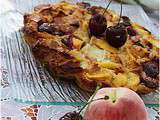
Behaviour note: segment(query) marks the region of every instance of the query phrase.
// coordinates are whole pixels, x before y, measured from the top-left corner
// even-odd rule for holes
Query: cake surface
[[[31,48],[36,59],[38,59],[41,63],[47,67],[59,77],[63,77],[69,79],[75,79],[76,83],[83,89],[89,91],[93,91],[99,83],[104,87],[126,87],[131,89],[139,93],[148,93],[155,90],[159,87],[159,69],[158,42],[152,34],[145,28],[136,23],[132,22],[128,17],[124,16],[120,18],[117,14],[110,10],[105,10],[104,8],[95,6],[91,6],[87,3],[83,3],[71,4],[64,2],[56,4],[40,5],[34,8],[34,10],[32,13],[24,15],[24,38]],[[105,21],[104,23],[107,27],[114,26],[118,24],[122,24],[125,28],[127,32],[127,40],[120,47],[112,41],[108,43],[107,36],[110,34],[107,34],[107,30],[101,34],[93,34],[92,29],[100,29],[101,30],[103,26],[93,28],[90,26],[91,20],[95,15],[99,15],[104,17]]]

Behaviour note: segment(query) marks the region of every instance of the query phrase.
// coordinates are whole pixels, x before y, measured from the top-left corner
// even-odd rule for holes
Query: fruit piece
[[[67,46],[69,49],[73,49],[73,43],[72,39],[74,39],[70,36],[67,37],[61,40],[63,44]]]
[[[82,120],[82,116],[76,112],[75,111],[73,112],[69,112],[67,113],[58,120]]]
[[[152,77],[153,77],[153,78],[157,76],[159,72],[158,65],[155,64],[151,62],[147,62],[149,63],[145,63],[143,66],[143,69],[147,76]]]
[[[159,81],[153,78],[145,76],[144,74],[141,79],[141,82],[146,86],[149,88],[155,89],[159,87]],[[143,74],[143,73],[142,72],[142,74]]]
[[[137,34],[137,33],[133,28],[130,22],[131,21],[124,21],[118,24],[120,24],[120,25],[126,28],[127,32],[130,36],[136,36]]]
[[[80,50],[81,48],[84,44],[84,42],[80,40],[73,37],[72,41],[73,43],[73,47],[76,49]]]
[[[136,87],[140,82],[139,76],[134,73],[130,72],[129,72],[125,74],[127,78],[128,82],[127,83],[127,87],[132,89],[136,91]]]
[[[126,27],[131,26],[130,19],[126,16],[122,16],[123,22],[119,23],[120,24]]]
[[[127,79],[127,78],[124,74],[120,73],[118,73],[118,76],[117,74],[112,82],[113,86],[118,87],[122,87],[126,85],[128,80]]]
[[[90,74],[86,73],[87,78],[94,80],[98,80],[96,81],[100,80],[104,80],[110,78],[111,80],[111,74],[106,72],[101,72],[94,74]]]
[[[158,77],[159,73],[159,60],[158,58],[154,58],[151,62],[144,63],[140,72],[141,78],[141,82],[145,84],[147,87],[152,88],[154,89],[159,87],[159,81]]]
[[[130,72],[126,72],[128,73],[119,73],[119,74],[115,76],[115,78],[112,82],[112,84],[116,87],[120,86],[121,88],[121,86],[125,86],[135,91],[137,90],[137,86],[140,82],[140,80],[138,76],[139,75],[135,75],[137,74]]]
[[[67,36],[67,37],[62,39],[61,42],[71,50],[74,49],[80,50],[84,43],[84,42],[76,38],[71,36]]]
[[[113,74],[110,70],[106,70],[104,71],[96,71],[93,73],[86,73],[86,78],[91,79],[89,80],[93,80],[99,82],[103,82],[107,85],[110,85],[113,78]]]
[[[131,24],[131,23],[130,19],[126,16],[122,16],[123,22],[119,23],[122,25],[126,27],[127,31],[127,33],[131,36],[136,36],[137,34],[137,33],[133,28]]]
[[[110,69],[113,69],[120,68],[120,64],[109,61],[105,61],[107,62],[97,62],[98,64],[98,66]]]
[[[121,25],[115,25],[117,26],[112,26],[107,28],[106,31],[106,39],[110,45],[116,48],[118,48],[124,45],[127,39],[127,32],[125,27]]]
[[[52,33],[53,30],[52,29],[51,25],[48,23],[43,23],[38,27],[38,31],[41,32],[45,32]]]
[[[53,28],[55,27],[51,24],[47,23],[41,23],[43,24],[39,25],[38,30],[40,32],[46,32],[50,34],[56,35],[60,35],[60,36],[64,35],[64,32],[61,31],[56,29],[57,28]]]
[[[73,36],[85,42],[89,42],[90,38],[89,39],[88,26],[88,22],[86,21],[82,21],[81,25],[80,26],[73,34]]]
[[[84,115],[84,119],[87,120],[147,120],[147,112],[144,104],[141,98],[133,91],[127,88],[123,88],[119,87],[121,88],[104,88],[100,89],[94,97],[93,100],[94,101],[90,103],[86,109]],[[101,98],[106,98],[106,95],[108,99],[103,99]]]
[[[91,35],[93,35],[97,36],[105,32],[107,26],[106,23],[107,23],[106,19],[103,15],[99,14],[96,14],[92,16],[89,22],[89,28]]]
[[[108,44],[105,40],[99,39],[95,37],[92,37],[91,39],[93,44],[94,44],[98,47],[107,51],[108,51],[112,53],[116,53],[119,51],[117,49]]]
[[[132,28],[134,27],[130,26],[128,27],[127,28],[127,33],[131,36],[136,36],[137,34],[137,32]]]
[[[91,60],[97,62],[95,61],[100,61],[98,62],[103,61],[105,60],[105,57],[107,53],[106,51],[99,49],[95,46],[91,46],[90,44],[86,44],[81,50],[82,54],[86,56],[87,56],[87,58]]]

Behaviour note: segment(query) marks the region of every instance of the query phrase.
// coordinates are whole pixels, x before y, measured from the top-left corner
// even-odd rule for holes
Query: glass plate
[[[3,82],[7,81],[8,83],[7,87],[4,88],[1,94],[1,99],[5,99],[10,98],[14,99],[15,101],[29,104],[56,105],[67,105],[80,106],[84,104],[88,100],[91,95],[91,93],[85,91],[79,88],[73,81],[64,79],[59,79],[54,77],[53,75],[51,76],[48,71],[43,68],[38,61],[36,61],[32,55],[30,50],[26,43],[25,43],[23,38],[23,34],[21,30],[23,26],[23,14],[30,11],[35,6],[39,4],[45,3],[54,3],[59,1],[53,0],[54,1],[49,0],[45,1],[41,0],[10,0],[10,9],[6,9],[6,11],[0,14],[0,27],[1,47],[0,52],[3,64],[1,66]],[[151,31],[156,35],[157,31],[152,25],[152,24],[148,17],[145,13],[142,8],[138,6],[124,5],[123,10],[123,15],[127,15],[134,21],[139,23],[147,28]],[[159,107],[158,100],[158,91],[145,95],[141,95],[142,98],[147,106],[152,107]],[[113,3],[109,8],[119,13],[120,9],[120,5]],[[92,5],[96,5],[105,7],[107,3],[102,1],[100,2],[86,1],[91,3]],[[71,2],[77,2],[75,1],[68,1]]]

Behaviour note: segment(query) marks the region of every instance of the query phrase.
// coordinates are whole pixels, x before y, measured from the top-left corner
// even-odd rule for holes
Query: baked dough
[[[131,89],[139,93],[148,93],[157,89],[159,84],[159,82],[157,70],[159,65],[158,48],[158,42],[152,34],[147,29],[136,23],[130,21],[128,17],[124,16],[121,19],[121,21],[129,20],[131,25],[128,31],[129,32],[126,43],[122,47],[118,48],[114,48],[108,43],[103,35],[99,36],[98,37],[90,34],[89,29],[89,22],[93,14],[103,14],[104,8],[95,6],[91,6],[87,3],[70,4],[66,2],[62,2],[57,4],[40,5],[36,7],[32,13],[24,15],[24,37],[26,41],[31,48],[36,59],[37,59],[45,66],[55,73],[56,76],[65,78],[70,79],[70,78],[75,79],[76,83],[83,89],[89,91],[93,91],[99,83],[104,87],[126,87]],[[113,26],[117,24],[119,20],[119,16],[111,10],[106,10],[104,16],[107,21],[107,26]]]

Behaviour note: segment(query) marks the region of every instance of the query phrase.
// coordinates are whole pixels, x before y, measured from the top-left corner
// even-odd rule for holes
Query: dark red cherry
[[[141,74],[141,82],[145,84],[145,86],[150,87],[148,88],[153,88],[155,89],[159,87],[159,81],[158,77],[159,73],[159,59],[157,58],[155,58],[151,61],[143,64],[142,69],[143,67]]]
[[[110,45],[116,48],[118,48],[124,45],[127,39],[127,32],[125,27],[119,24],[118,25],[109,27],[106,29],[106,39]]]
[[[39,25],[38,30],[40,32],[46,32],[51,34],[53,31],[53,30],[50,24],[48,23],[41,23],[43,24]]]
[[[143,65],[143,69],[147,76],[155,78],[153,77],[156,77],[159,73],[159,69],[158,64],[157,64],[153,62],[149,62]]]
[[[89,22],[89,28],[91,35],[93,35],[97,36],[105,32],[107,26],[107,22],[106,19],[103,15],[99,14],[96,14],[92,16]]]
[[[64,115],[64,116],[59,119],[60,120],[82,120],[83,119],[81,115],[74,111],[75,112],[69,112]]]
[[[38,31],[41,32],[46,32],[50,34],[56,35],[60,35],[61,36],[65,34],[64,32],[57,29],[51,24],[49,23],[43,23],[38,26]]]

